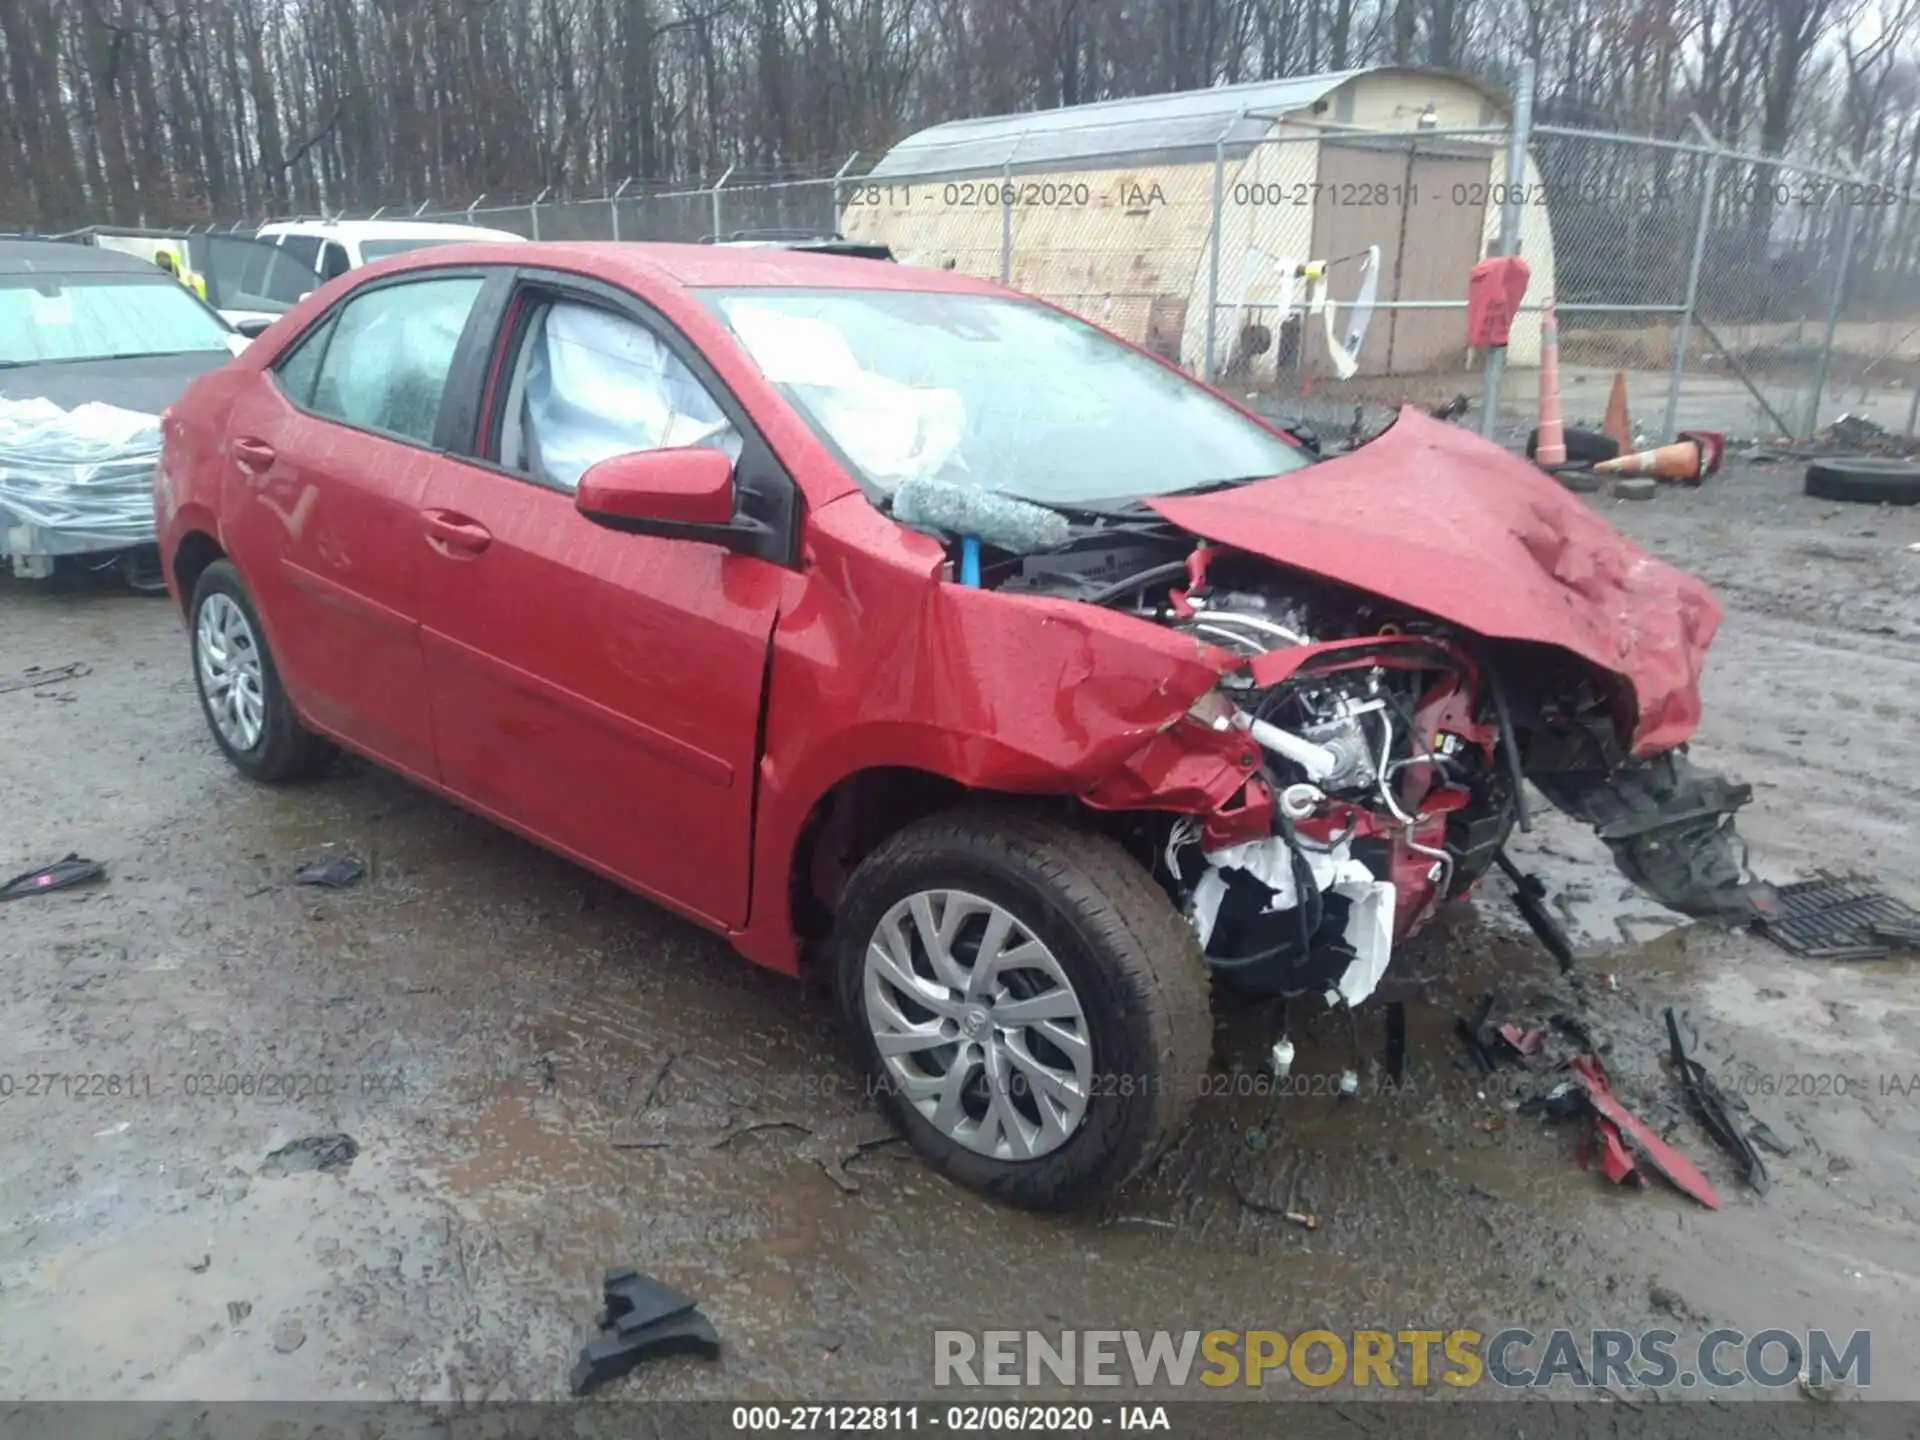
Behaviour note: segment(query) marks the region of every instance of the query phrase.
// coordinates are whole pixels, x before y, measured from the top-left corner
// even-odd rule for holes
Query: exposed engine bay
[[[1236,988],[1261,996],[1324,995],[1329,1004],[1358,1005],[1376,990],[1396,944],[1419,931],[1445,900],[1464,894],[1493,866],[1514,826],[1527,826],[1525,780],[1533,780],[1558,807],[1595,826],[1626,876],[1686,914],[1735,917],[1747,902],[1730,818],[1750,792],[1693,770],[1680,752],[1634,761],[1619,737],[1620,706],[1601,678],[1565,655],[1492,642],[1391,602],[1148,522],[1099,528],[1050,553],[1006,557],[982,576],[989,588],[1085,600],[1182,631],[1243,660],[1192,708],[1191,719],[1218,731],[1240,731],[1257,746],[1261,763],[1230,823],[1188,816],[1172,817],[1155,858],[1162,879],[1192,922],[1210,966]]]

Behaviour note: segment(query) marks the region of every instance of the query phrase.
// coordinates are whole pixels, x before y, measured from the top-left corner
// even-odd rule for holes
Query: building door
[[[1377,309],[1359,356],[1360,374],[1425,374],[1457,371],[1467,359],[1465,302],[1470,271],[1480,259],[1492,152],[1458,145],[1444,147],[1407,136],[1325,138],[1321,144],[1315,199],[1313,256],[1335,261],[1328,274],[1332,298],[1344,307],[1358,287],[1359,255],[1375,244],[1382,250]],[[1317,371],[1330,369],[1323,328],[1310,324],[1306,338],[1309,362]],[[1452,308],[1388,308],[1390,302],[1459,302]]]

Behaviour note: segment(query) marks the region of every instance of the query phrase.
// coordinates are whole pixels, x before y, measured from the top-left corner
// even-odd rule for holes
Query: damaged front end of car
[[[1231,493],[1151,502],[1162,518],[1083,531],[1072,544],[989,568],[988,588],[1083,601],[1187,634],[1217,660],[1220,678],[1158,742],[1240,749],[1245,781],[1218,804],[1154,793],[1133,765],[1082,795],[1095,808],[1160,812],[1150,854],[1161,880],[1192,922],[1210,966],[1238,990],[1264,996],[1322,995],[1332,1005],[1357,1006],[1376,991],[1397,946],[1422,929],[1445,901],[1466,894],[1498,860],[1514,828],[1528,828],[1527,785],[1598,833],[1624,875],[1661,902],[1690,916],[1736,922],[1756,918],[1733,817],[1752,792],[1691,764],[1683,746],[1698,718],[1698,675],[1719,612],[1703,585],[1642,553],[1573,500],[1535,472],[1474,440],[1476,520],[1508,544],[1510,564],[1466,534],[1485,583],[1476,587],[1470,565],[1368,518],[1359,544],[1313,516],[1317,498],[1367,510],[1370,484],[1398,466],[1391,433],[1356,456]],[[1430,507],[1453,503],[1444,488],[1463,471],[1429,463],[1393,477]],[[1402,417],[1396,444],[1452,452],[1453,434]]]
[[[1499,707],[1482,665],[1459,639],[1413,617],[1387,619],[1376,600],[1281,573],[1255,557],[1203,544],[1189,556],[1190,579],[1178,589],[1147,586],[1106,603],[1191,635],[1221,656],[1222,678],[1180,720],[1191,744],[1228,741],[1256,757],[1252,773],[1229,803],[1202,814],[1170,814],[1155,840],[1157,873],[1192,922],[1209,965],[1241,992],[1263,996],[1324,995],[1329,1004],[1356,1006],[1374,994],[1397,946],[1428,923],[1442,902],[1465,892],[1492,864],[1514,820],[1516,775],[1503,761]],[[1097,806],[1109,798],[1098,788],[1087,797]]]
[[[1162,879],[1191,920],[1209,964],[1242,992],[1279,997],[1319,993],[1332,1005],[1358,1006],[1379,987],[1395,947],[1420,931],[1445,901],[1465,895],[1492,867],[1515,827],[1529,824],[1524,797],[1529,782],[1565,813],[1593,826],[1625,876],[1663,903],[1691,916],[1734,921],[1754,918],[1733,816],[1752,792],[1693,765],[1682,749],[1634,758],[1622,744],[1604,688],[1574,665],[1543,663],[1366,596],[1277,574],[1251,558],[1202,546],[1193,567],[1244,575],[1224,586],[1132,596],[1131,612],[1184,631],[1234,657],[1216,687],[1193,704],[1181,723],[1253,749],[1258,767],[1229,803],[1203,814],[1169,816],[1156,856]],[[1521,684],[1504,682],[1502,671],[1522,669]]]

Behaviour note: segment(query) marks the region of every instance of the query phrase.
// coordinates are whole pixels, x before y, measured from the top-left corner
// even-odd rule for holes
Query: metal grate
[[[1909,937],[1920,933],[1920,915],[1900,902],[1851,881],[1824,874],[1818,879],[1781,886],[1774,891],[1770,914],[1758,923],[1762,933],[1791,952],[1810,959],[1843,960],[1873,959],[1889,954],[1896,946],[1879,932],[1902,932]]]

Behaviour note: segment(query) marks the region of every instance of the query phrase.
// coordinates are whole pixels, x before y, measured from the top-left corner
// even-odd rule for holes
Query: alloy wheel
[[[217,591],[206,596],[200,608],[196,629],[196,647],[200,686],[214,725],[223,739],[237,752],[251,752],[259,742],[264,728],[265,708],[262,657],[253,628],[242,608],[228,595]]]
[[[891,1084],[936,1130],[967,1149],[999,1160],[1038,1159],[1065,1144],[1084,1121],[1092,1088],[1093,1058],[1089,1020],[1066,972],[1046,944],[1005,907],[965,891],[919,890],[890,907],[868,942],[863,981],[864,1014]]]

